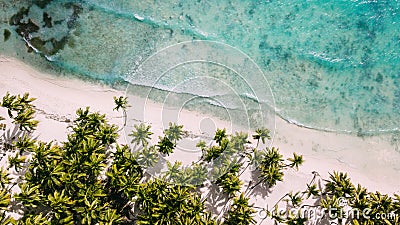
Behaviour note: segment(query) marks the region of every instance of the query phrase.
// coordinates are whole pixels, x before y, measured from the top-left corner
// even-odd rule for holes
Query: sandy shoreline
[[[276,121],[276,134],[272,144],[280,148],[285,157],[290,157],[293,151],[304,155],[305,163],[298,172],[288,171],[284,182],[277,185],[274,189],[280,192],[273,195],[300,188],[304,189],[305,185],[312,177],[312,171],[316,171],[326,178],[334,170],[347,172],[355,184],[360,183],[372,191],[378,190],[387,194],[400,193],[400,182],[398,178],[400,174],[400,155],[385,137],[367,137],[363,138],[342,134],[328,133],[299,127],[288,123],[277,116]],[[38,110],[37,118],[41,121],[36,133],[42,141],[59,140],[65,140],[68,122],[74,118],[76,108],[89,106],[94,110],[107,114],[109,121],[118,125],[123,124],[122,113],[113,111],[113,96],[124,95],[124,92],[107,87],[84,82],[78,79],[58,77],[41,73],[29,66],[13,58],[0,57],[0,95],[3,96],[8,91],[14,94],[30,93],[32,97],[37,97],[35,104]],[[184,129],[190,131],[194,136],[203,135],[200,122],[205,119],[214,123],[216,127],[227,127],[229,132],[232,126],[229,122],[210,117],[202,114],[183,110],[179,114],[179,123],[184,125]],[[151,102],[146,102],[146,122],[152,124],[152,130],[156,135],[161,134],[163,127],[160,117],[165,109],[162,104]],[[129,103],[135,106],[135,102],[145,102],[137,97],[129,96]],[[265,204],[264,200],[257,200],[257,205],[261,206]],[[136,105],[137,110],[142,110],[140,106]]]

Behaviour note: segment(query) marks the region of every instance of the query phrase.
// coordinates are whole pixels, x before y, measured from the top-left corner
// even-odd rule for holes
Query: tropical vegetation
[[[233,134],[228,134],[225,129],[218,129],[209,143],[203,140],[196,145],[202,152],[200,159],[189,166],[185,166],[179,161],[171,162],[164,159],[173,156],[175,148],[185,134],[182,126],[171,122],[162,137],[152,138],[151,126],[143,123],[135,124],[129,135],[131,145],[118,143],[118,126],[109,123],[106,115],[91,111],[89,107],[77,110],[75,119],[69,124],[67,141],[61,142],[43,142],[34,137],[34,132],[39,122],[35,118],[36,111],[33,103],[35,99],[26,94],[14,95],[7,93],[2,99],[0,107],[5,113],[0,119],[0,152],[3,168],[0,169],[0,225],[11,224],[97,224],[101,225],[122,224],[157,224],[161,225],[224,224],[250,225],[269,220],[274,223],[297,224],[333,222],[337,224],[399,224],[398,216],[377,219],[378,215],[391,214],[400,215],[400,195],[391,196],[377,192],[369,192],[362,186],[353,184],[346,173],[333,172],[329,178],[325,179],[315,172],[311,181],[305,185],[305,190],[287,193],[270,209],[266,207],[257,207],[252,202],[252,196],[256,195],[260,186],[269,191],[283,180],[287,170],[297,171],[304,161],[303,156],[296,153],[291,157],[285,159],[278,148],[266,145],[271,138],[269,129],[259,128],[251,136],[257,143],[252,145],[248,134],[240,132]],[[287,209],[319,209],[326,211],[333,208],[337,210],[350,208],[362,211],[368,210],[369,217],[362,217],[355,215],[313,217],[290,213],[282,214],[276,212],[281,205]],[[126,117],[127,97],[114,97],[115,110],[123,110]],[[254,180],[246,183],[241,177],[246,171],[252,173]],[[265,212],[266,218],[256,217],[261,212]]]

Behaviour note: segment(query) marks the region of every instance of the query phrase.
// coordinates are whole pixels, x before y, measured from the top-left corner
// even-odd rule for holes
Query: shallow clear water
[[[28,61],[33,61],[95,79],[111,83],[129,78],[134,68],[160,49],[185,41],[196,40],[211,40],[226,43],[244,52],[259,65],[270,85],[275,98],[275,106],[278,114],[286,120],[306,126],[321,129],[362,134],[375,134],[400,131],[400,2],[396,0],[365,1],[349,0],[327,1],[320,0],[220,1],[199,0],[195,1],[178,1],[174,2],[147,0],[138,1],[124,0],[113,0],[59,1],[53,0],[42,9],[29,1],[19,1],[16,7],[6,1],[0,1],[2,4],[0,33],[6,28],[12,31],[10,39],[6,42],[2,39],[0,50],[8,54],[16,54]],[[68,40],[64,47],[50,54],[42,53],[42,57],[26,51],[22,37],[15,33],[16,26],[8,25],[9,18],[23,5],[30,6],[28,14],[24,16],[24,20],[30,18],[41,26],[40,30],[31,34],[47,40],[53,37],[58,41],[67,36]],[[187,94],[197,95],[202,92],[189,82],[180,90]],[[54,26],[43,28],[43,11],[52,17]],[[73,18],[74,8],[65,5],[72,2],[81,8],[78,17]],[[235,102],[226,97],[222,98],[223,104],[235,109]],[[162,80],[164,87],[174,87],[176,80]],[[238,89],[241,83],[231,79],[229,85]],[[145,81],[137,80],[137,85],[147,85]],[[45,57],[52,62],[41,62]],[[209,92],[219,92],[210,88]],[[264,87],[257,87],[261,92]],[[49,49],[54,47],[47,43]],[[72,25],[67,21],[73,21]]]

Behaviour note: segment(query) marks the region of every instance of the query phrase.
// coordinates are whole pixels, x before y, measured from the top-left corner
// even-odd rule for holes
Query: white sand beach
[[[400,154],[390,142],[389,137],[357,137],[348,135],[323,132],[300,127],[289,123],[277,117],[276,122],[276,133],[273,140],[273,145],[280,148],[285,157],[290,157],[293,151],[304,155],[305,162],[299,171],[288,170],[283,183],[279,183],[273,190],[278,190],[272,193],[269,199],[253,199],[260,208],[272,199],[276,199],[283,193],[293,190],[304,190],[306,183],[313,177],[312,172],[317,171],[323,178],[328,178],[328,173],[334,171],[343,171],[347,172],[355,184],[360,183],[372,191],[378,190],[387,194],[400,193]],[[36,134],[40,140],[47,141],[55,140],[62,141],[66,139],[68,122],[74,120],[76,108],[89,106],[94,110],[107,114],[110,121],[119,125],[123,125],[122,113],[113,111],[113,96],[125,95],[123,91],[115,90],[106,86],[92,84],[76,79],[63,77],[42,73],[27,65],[15,59],[2,56],[0,60],[0,96],[4,96],[8,90],[12,94],[21,94],[28,92],[37,99],[34,103],[38,109],[37,118],[40,122]],[[216,127],[232,127],[229,122],[198,113],[184,110],[179,113],[179,123],[184,125],[184,130],[190,131],[194,136],[201,135],[200,122],[205,118],[214,122]],[[152,124],[152,130],[156,135],[161,134],[163,127],[160,117],[165,106],[161,104],[148,101],[146,105],[146,122]],[[145,102],[137,97],[128,96],[129,103],[135,108],[135,101]],[[122,143],[125,134],[121,131]],[[142,110],[138,106],[136,110]]]

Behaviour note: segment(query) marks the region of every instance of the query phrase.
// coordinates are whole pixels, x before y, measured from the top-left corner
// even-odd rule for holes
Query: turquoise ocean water
[[[33,1],[10,1],[0,0],[0,52],[14,56],[36,65],[70,73],[111,84],[122,82],[132,73],[132,68],[159,50],[181,42],[195,40],[211,40],[228,44],[247,54],[260,67],[269,83],[275,98],[276,113],[288,121],[311,128],[371,135],[399,132],[400,126],[400,2],[396,0],[300,0],[228,1],[195,0],[167,1],[147,0],[135,1],[131,0]],[[188,82],[185,94],[196,95],[199,91]],[[223,97],[223,106],[236,108],[235,102]],[[241,85],[231,78],[229,86]],[[31,48],[29,54],[26,42]],[[210,92],[217,91],[211,88]],[[269,87],[256,87],[261,89]]]

